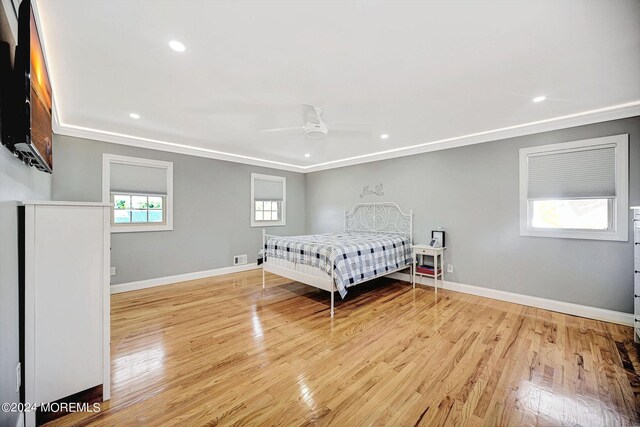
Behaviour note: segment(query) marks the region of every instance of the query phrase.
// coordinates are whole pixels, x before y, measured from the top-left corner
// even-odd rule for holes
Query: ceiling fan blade
[[[319,123],[322,121],[320,115],[321,117],[321,109],[313,105],[309,104],[301,104],[302,110],[303,119],[305,123],[309,122],[314,123]]]
[[[338,122],[327,122],[325,123],[330,131],[338,131],[342,130],[355,131],[360,131],[367,132],[371,131],[372,125],[371,123],[360,123]]]
[[[265,133],[286,132],[301,131],[305,128],[303,127],[300,126],[296,127],[287,127],[279,128],[263,129],[259,131]]]
[[[331,130],[328,132],[329,137],[341,138],[370,138],[372,133],[367,130],[342,130]]]

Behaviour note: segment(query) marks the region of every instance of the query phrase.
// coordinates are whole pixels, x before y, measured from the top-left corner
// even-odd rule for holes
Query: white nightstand
[[[444,263],[443,254],[446,247],[436,248],[426,245],[413,245],[413,273],[412,284],[415,289],[415,285],[416,275],[433,278],[434,280],[435,291],[437,294],[438,286],[438,278],[440,278],[442,288],[444,285]],[[421,273],[417,271],[417,259],[419,255],[420,261],[419,266],[423,263],[424,256],[432,256],[434,260],[434,269],[433,267],[434,274]],[[438,268],[440,268],[440,272],[438,272]]]

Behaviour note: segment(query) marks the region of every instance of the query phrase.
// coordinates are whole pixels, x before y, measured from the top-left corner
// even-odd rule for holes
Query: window
[[[173,229],[172,212],[173,174],[173,164],[170,162],[103,154],[103,200],[113,203],[111,222],[111,232],[119,232],[165,231]]]
[[[256,174],[251,174],[251,227],[272,226],[280,226],[285,225],[286,201],[286,178],[275,176]]]
[[[520,149],[520,234],[524,236],[555,237],[589,239],[627,241],[628,235],[628,134]]]
[[[255,201],[255,214],[254,221],[278,221],[280,216],[282,201]]]
[[[111,199],[113,206],[112,224],[145,224],[147,223],[160,224],[165,224],[165,213],[164,208],[166,195],[152,195],[130,194],[112,193]]]

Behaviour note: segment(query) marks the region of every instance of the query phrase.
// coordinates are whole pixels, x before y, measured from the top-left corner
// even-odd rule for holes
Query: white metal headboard
[[[397,203],[389,202],[380,202],[378,203],[368,203],[356,204],[350,211],[345,209],[344,213],[343,230],[346,232],[369,232],[399,234],[406,236],[412,239],[412,222],[413,214],[411,209],[408,213],[403,212]]]

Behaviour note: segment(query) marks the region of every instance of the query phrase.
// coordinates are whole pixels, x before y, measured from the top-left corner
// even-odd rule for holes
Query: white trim
[[[188,281],[234,273],[241,272],[258,268],[256,263],[244,264],[246,265],[225,267],[221,268],[196,272],[156,278],[120,284],[110,285],[110,293],[113,294],[148,288],[173,284],[180,282]]]
[[[444,289],[450,290],[483,297],[557,312],[587,318],[629,326],[633,326],[634,322],[634,314],[604,309],[596,307],[577,304],[510,292],[448,281],[444,281]],[[400,273],[393,273],[390,277],[409,282],[411,282],[411,278],[408,274]],[[417,283],[426,286],[434,286],[429,283]]]
[[[166,186],[167,192],[165,198],[165,222],[161,224],[155,224],[114,226],[110,226],[111,233],[136,232],[169,231],[173,230],[173,162],[142,158],[131,157],[104,153],[102,164],[102,202],[107,203],[111,206],[110,170],[111,164],[115,163],[120,164],[166,169]]]
[[[19,415],[17,420],[16,421],[15,427],[23,427],[25,426],[24,417],[24,413],[20,412],[17,414]]]
[[[36,320],[35,303],[35,217],[36,205],[26,205],[24,209],[24,260],[25,258],[24,272],[24,363],[22,367],[24,374],[24,382],[22,386],[24,388],[25,402],[36,402],[35,386],[36,382],[35,377],[35,324]],[[29,411],[25,413],[25,424],[28,426],[35,426],[35,411]]]
[[[59,108],[54,108],[53,132],[57,134],[176,153],[291,171],[306,173],[365,163],[428,152],[522,136],[561,129],[626,118],[640,115],[640,100],[538,121],[427,142],[409,146],[305,166],[269,160],[176,143],[68,124],[59,119]]]
[[[227,161],[282,170],[303,172],[304,168],[296,165],[247,156],[230,153],[188,145],[141,137],[85,127],[68,124],[64,124],[56,120],[57,116],[54,116],[53,127],[54,134],[70,136],[74,137],[137,147],[161,151]]]
[[[20,202],[20,204],[25,206],[29,205],[52,206],[73,206],[96,207],[111,207],[112,205],[111,203],[91,202],[81,202],[59,201],[49,201],[47,200],[41,201],[28,200]]]
[[[110,290],[111,240],[110,226],[111,218],[111,206],[103,209],[103,270],[102,274],[103,282],[103,308],[102,306],[103,314],[103,376],[102,380],[103,390],[102,401],[106,401],[110,399],[111,386],[110,382],[111,378],[111,361],[110,330],[111,326],[110,319]]]
[[[629,146],[629,134],[624,134],[610,136],[523,148],[519,150],[519,192],[520,214],[520,236],[535,237],[583,239],[617,241],[628,241],[628,225],[629,219],[628,198],[629,176],[628,166]],[[529,226],[530,209],[527,195],[528,179],[528,157],[533,154],[553,152],[600,146],[615,145],[616,191],[616,196],[613,202],[612,219],[613,229],[605,231],[595,230],[537,229]]]
[[[449,281],[445,281],[443,288],[454,291],[517,304],[559,312],[561,313],[629,326],[633,326],[634,320],[633,314],[543,298],[459,283]],[[255,263],[245,265],[220,268],[216,269],[146,280],[115,285],[111,285],[111,294],[119,293],[159,286],[174,284],[181,282],[234,273],[261,268]],[[394,272],[384,277],[393,278],[411,283],[411,275],[399,272]],[[279,275],[277,266],[272,265],[266,266],[265,271],[269,271]],[[427,283],[416,283],[430,287],[434,285]],[[303,276],[316,277],[300,273],[301,278]],[[324,282],[322,286],[312,285],[324,289]],[[287,270],[287,274],[291,274],[291,270]]]
[[[267,175],[255,173],[251,173],[251,194],[250,221],[251,227],[261,227],[284,226],[286,225],[286,212],[287,208],[286,201],[286,177]],[[280,220],[276,221],[255,221],[255,212],[254,208],[255,204],[254,187],[254,183],[256,179],[258,180],[278,182],[282,183],[283,188],[282,209],[282,216]]]

